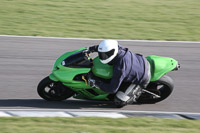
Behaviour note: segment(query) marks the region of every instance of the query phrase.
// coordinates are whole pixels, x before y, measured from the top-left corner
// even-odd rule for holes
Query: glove
[[[93,87],[100,89],[97,84],[99,84],[99,78],[98,78],[95,76],[94,76],[92,72],[89,72],[87,75],[88,86],[89,84],[92,88]]]
[[[92,87],[96,87],[95,82],[95,80],[90,78],[88,80],[88,84]]]
[[[95,88],[100,89],[96,84],[96,80],[90,78],[88,79],[88,83],[91,87]]]

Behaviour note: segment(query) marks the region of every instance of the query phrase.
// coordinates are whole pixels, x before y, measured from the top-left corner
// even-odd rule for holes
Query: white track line
[[[100,41],[105,39],[99,39],[83,38],[72,38],[56,37],[50,37],[34,36],[25,36],[9,35],[0,35],[0,37],[5,37],[20,38],[25,38],[40,39],[57,39],[72,40],[81,40],[96,41]],[[125,41],[132,42],[147,42],[162,43],[197,43],[199,44],[200,42],[198,41],[170,41],[154,40],[124,40],[116,39],[119,41],[123,41],[127,42]]]
[[[11,117],[11,115],[7,114],[8,113],[2,112],[0,110],[0,117]]]
[[[200,115],[200,113],[194,112],[196,113],[192,112],[175,112],[159,111],[140,111],[124,110],[87,110],[71,109],[0,109],[0,111],[43,111],[47,112],[45,111],[50,112],[110,112],[121,113],[119,112],[126,113],[139,113],[154,114],[187,114],[196,115]]]
[[[196,113],[178,112],[169,112],[151,111],[136,111],[118,110],[108,110],[106,111],[102,110],[98,111],[94,110],[64,110],[54,111],[47,109],[49,110],[36,110],[28,109],[30,110],[22,109],[17,109],[7,110],[4,109],[0,110],[0,117],[13,117],[11,116],[20,117],[98,117],[117,118],[138,117],[148,117],[165,118],[184,119],[193,119],[200,120],[200,113]]]
[[[8,114],[12,116],[28,117],[73,117],[73,116],[64,112],[52,112],[44,111],[46,112],[42,111],[7,111]]]

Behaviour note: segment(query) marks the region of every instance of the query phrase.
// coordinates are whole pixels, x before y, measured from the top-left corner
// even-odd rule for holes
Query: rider
[[[113,75],[109,83],[97,80],[95,80],[95,77],[91,77],[88,79],[88,83],[93,87],[97,87],[110,94],[115,94],[114,101],[117,106],[121,107],[125,105],[134,103],[138,99],[141,94],[141,88],[145,88],[148,84],[150,80],[150,66],[148,62],[142,55],[133,53],[126,48],[124,48],[118,44],[119,43],[115,40],[104,40],[98,45],[94,45],[96,46],[89,47],[89,51],[92,52],[98,52],[99,57],[101,62],[105,64],[113,65]]]

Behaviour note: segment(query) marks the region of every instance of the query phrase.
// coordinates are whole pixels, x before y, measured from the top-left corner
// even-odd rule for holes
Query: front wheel
[[[37,91],[39,95],[39,96],[48,101],[61,101],[66,99],[74,95],[75,93],[74,91],[69,88],[65,86],[60,82],[57,82],[53,81],[48,77],[45,78],[38,84]]]
[[[169,76],[165,75],[163,76],[158,80],[154,82],[150,82],[146,89],[147,90],[159,96],[160,96],[160,98],[156,98],[152,95],[147,93],[146,92],[142,94],[138,100],[139,103],[156,103],[161,101],[167,98],[172,92],[174,87],[174,83],[172,79]]]

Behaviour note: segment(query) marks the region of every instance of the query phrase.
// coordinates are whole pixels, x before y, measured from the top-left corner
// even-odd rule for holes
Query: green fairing
[[[49,76],[49,77],[51,80],[56,82],[59,81],[53,74],[52,72]]]
[[[89,88],[91,89],[97,94],[99,95],[94,95],[87,91],[87,89],[79,89],[75,88],[77,89],[72,89],[77,92],[79,93],[73,97],[77,99],[86,99],[101,100],[109,100],[107,97],[109,94],[102,91],[102,90],[95,88]]]
[[[88,73],[90,70],[90,68],[71,68],[62,66],[62,61],[71,55],[77,52],[85,49],[86,48],[82,48],[77,50],[69,52],[68,52],[59,57],[56,61],[53,68],[52,72],[53,73],[49,75],[50,79],[54,81],[60,81],[66,83],[78,84],[81,82],[79,81],[73,81],[74,76],[76,76],[78,74],[84,73]]]
[[[69,52],[65,53],[58,58],[55,63],[53,68],[53,72],[55,70],[57,70],[57,67],[62,67],[61,62],[68,57],[73,54],[80,51],[85,49],[86,48],[82,48]]]
[[[69,52],[68,52],[59,57],[56,61],[53,68],[52,72],[49,76],[50,79],[57,82],[58,81],[62,82],[64,85],[70,88],[79,94],[77,95],[75,95],[74,98],[86,99],[101,100],[110,100],[106,97],[110,94],[108,94],[100,89],[92,88],[87,84],[83,81],[76,81],[72,79],[76,76],[76,75],[88,73],[91,69],[92,68],[74,68],[66,67],[61,64],[63,60],[70,56],[71,55],[77,52],[84,50],[86,48],[82,48],[77,50]],[[91,93],[88,92],[87,89],[91,89],[96,93],[100,95],[95,95]],[[95,60],[97,60],[96,58]]]
[[[105,79],[109,79],[112,78],[113,72],[113,66],[101,63],[99,59],[99,57],[96,57],[93,61],[94,66],[92,67],[92,71],[95,76]]]
[[[147,56],[146,58],[149,62],[151,67],[151,80],[149,81],[155,81],[161,78],[162,76],[171,71],[178,65],[178,62],[172,58],[166,57],[164,57],[152,55],[151,56]]]

